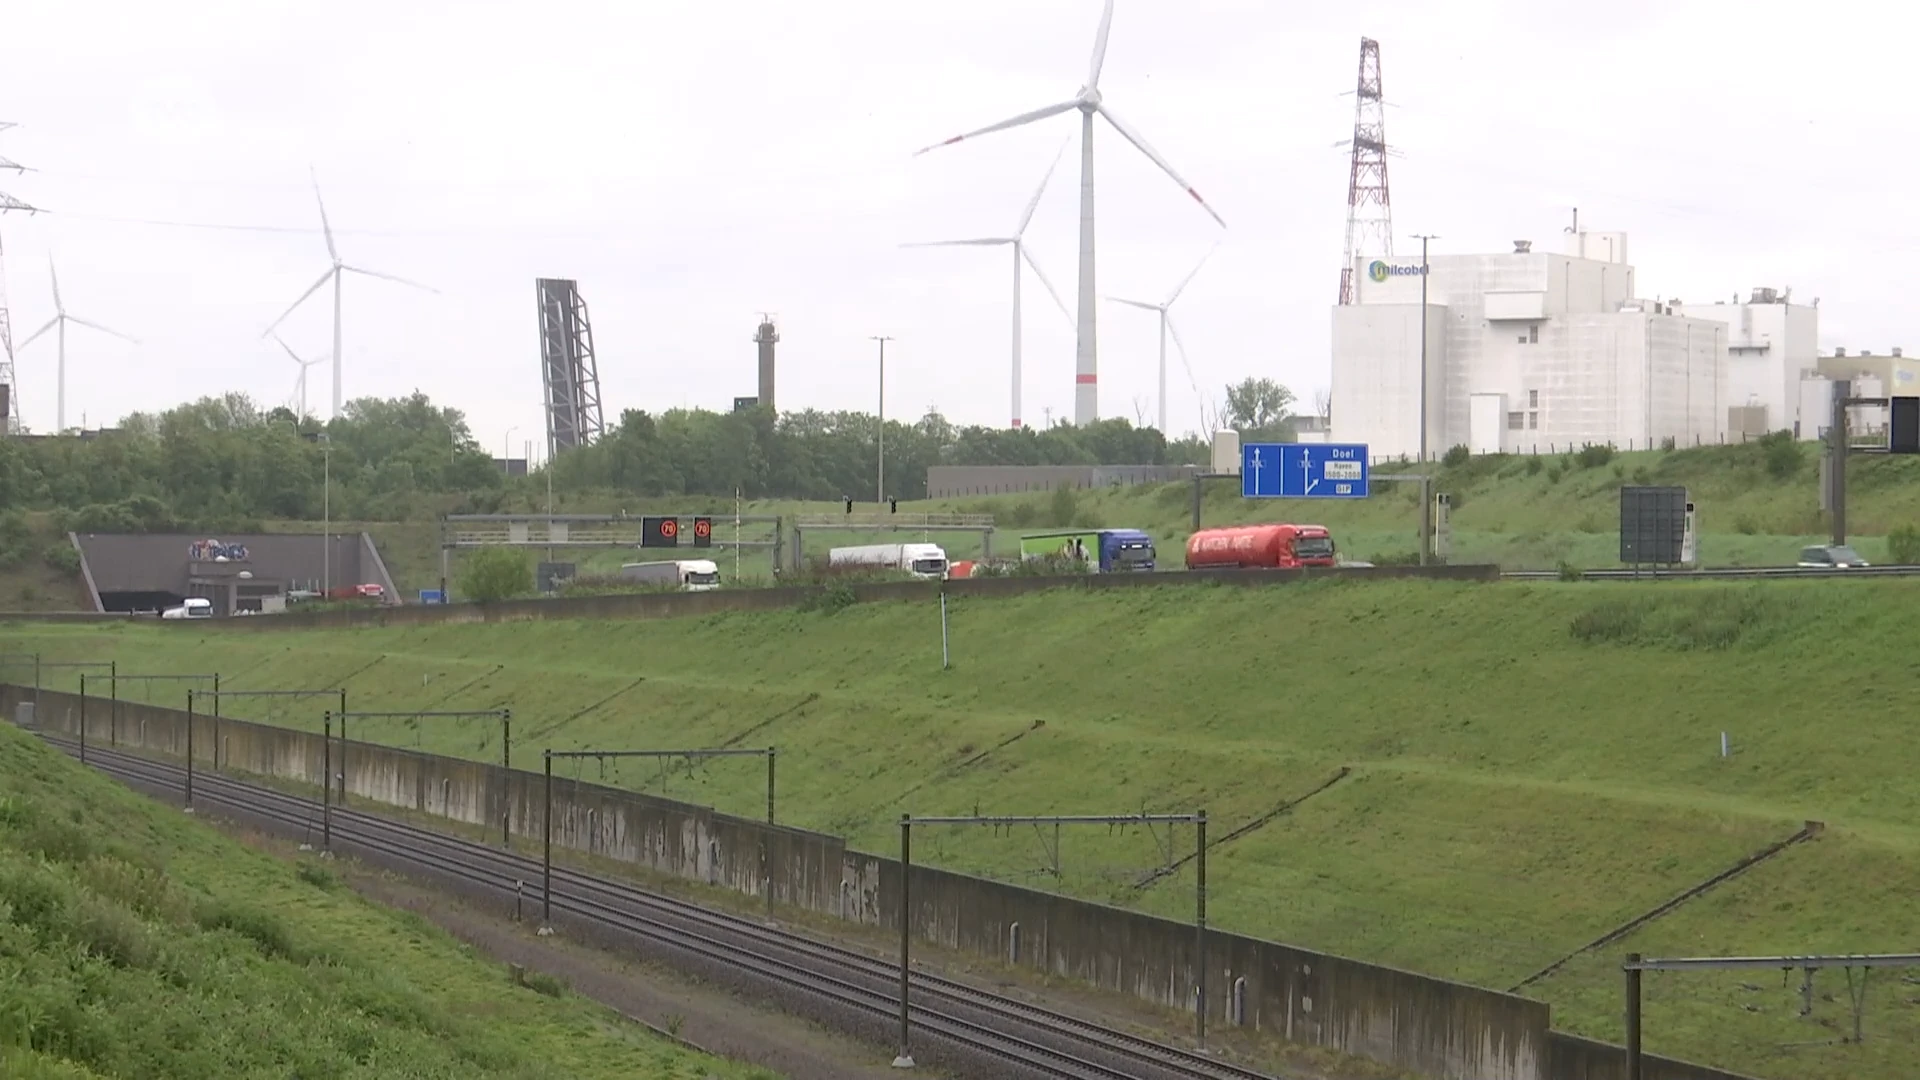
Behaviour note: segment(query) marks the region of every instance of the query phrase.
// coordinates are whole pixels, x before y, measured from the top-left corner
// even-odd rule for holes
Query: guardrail
[[[1580,580],[1608,580],[1651,581],[1707,579],[1779,579],[1805,577],[1891,577],[1920,576],[1920,565],[1888,565],[1851,568],[1781,567],[1740,567],[1675,570],[1594,569],[1581,571]],[[1563,576],[1557,571],[1502,571],[1502,580],[1558,580]]]

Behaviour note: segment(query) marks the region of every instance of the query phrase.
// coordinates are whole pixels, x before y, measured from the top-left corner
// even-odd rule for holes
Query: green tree
[[[1289,441],[1292,437],[1291,425],[1287,423],[1296,399],[1291,390],[1272,379],[1249,377],[1239,383],[1227,386],[1224,418],[1227,426],[1240,434],[1242,441]]]
[[[458,579],[458,587],[465,598],[483,603],[500,601],[532,593],[535,584],[532,564],[526,553],[514,547],[481,547],[467,559]]]

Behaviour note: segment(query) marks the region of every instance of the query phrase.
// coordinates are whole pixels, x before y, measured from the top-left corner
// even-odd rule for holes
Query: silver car
[[[1803,548],[1799,556],[1797,567],[1831,569],[1862,568],[1870,566],[1854,549],[1846,545],[1820,545]]]

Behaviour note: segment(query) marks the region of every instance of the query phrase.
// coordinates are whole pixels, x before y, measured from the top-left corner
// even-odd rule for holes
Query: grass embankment
[[[355,709],[512,707],[522,759],[532,768],[540,749],[778,745],[783,820],[845,834],[868,850],[891,851],[898,814],[1210,809],[1216,837],[1353,766],[1354,775],[1212,857],[1210,914],[1225,928],[1502,988],[1816,818],[1830,830],[1533,988],[1572,1031],[1620,1038],[1618,957],[1628,951],[1690,955],[1908,950],[1920,939],[1920,783],[1903,700],[1915,669],[1908,642],[1920,580],[1749,584],[1448,586],[1387,583],[1044,594],[952,605],[953,670],[940,671],[937,609],[901,603],[659,622],[514,624],[349,632],[243,634],[155,627],[12,629],[4,648],[119,660],[121,670],[221,670],[229,687],[350,686]],[[1864,1047],[1779,1049],[1844,1028],[1841,975],[1826,974],[1814,1020],[1794,1021],[1792,993],[1715,975],[1650,977],[1649,1046],[1770,1076],[1902,1080],[1920,1045],[1920,1016],[1898,974],[1875,976]],[[1188,918],[1192,868],[1140,890],[1132,882],[1163,858],[1153,837],[1088,830],[1063,834],[1056,880],[1050,836],[929,829],[915,849],[932,861]],[[605,780],[754,816],[762,798],[758,765],[717,762],[691,771],[609,767]],[[367,722],[357,737],[491,760],[498,730],[485,722]],[[318,709],[275,706],[274,721],[318,729]]]
[[[0,1076],[27,1078],[393,1077],[500,1078],[570,1077],[739,1078],[772,1076],[685,1051],[536,975],[524,987],[415,915],[380,908],[347,891],[322,862],[290,863],[254,850],[98,776],[10,726],[0,726]]]

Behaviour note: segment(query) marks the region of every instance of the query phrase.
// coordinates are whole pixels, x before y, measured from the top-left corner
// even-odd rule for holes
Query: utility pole
[[[1833,400],[1829,433],[1829,473],[1830,511],[1833,546],[1845,545],[1847,534],[1846,503],[1846,476],[1849,445],[1847,409],[1852,390],[1851,380],[1835,380],[1832,385]]]
[[[1428,371],[1428,304],[1429,292],[1428,269],[1428,247],[1430,240],[1439,238],[1433,234],[1416,234],[1415,238],[1421,240],[1421,330],[1419,364],[1419,451],[1418,458],[1423,464],[1427,459],[1429,444],[1428,424],[1429,400]],[[1422,516],[1424,535],[1431,509],[1423,509]]]
[[[885,503],[884,464],[884,378],[885,344],[893,337],[882,335],[872,335],[871,339],[879,342],[878,417],[878,439],[876,503]]]

